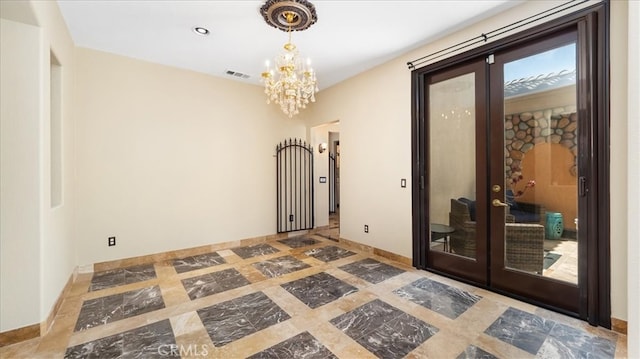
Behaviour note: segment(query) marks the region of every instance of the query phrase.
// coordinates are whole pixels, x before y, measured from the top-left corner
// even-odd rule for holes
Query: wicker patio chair
[[[541,224],[516,223],[505,223],[506,239],[506,266],[512,268],[529,272],[542,273],[544,257],[543,247],[544,241],[544,228]],[[471,220],[469,208],[467,204],[455,199],[451,199],[451,211],[449,214],[449,225],[455,229],[455,232],[450,235],[450,247],[453,253],[471,258],[475,258],[476,254],[476,222]],[[507,216],[507,217],[507,222],[513,219]]]
[[[531,203],[516,201],[511,190],[507,190],[505,197],[507,205],[508,204],[509,214],[513,221],[511,222],[522,223],[538,223],[544,226],[546,221],[546,210],[544,206],[540,204]]]

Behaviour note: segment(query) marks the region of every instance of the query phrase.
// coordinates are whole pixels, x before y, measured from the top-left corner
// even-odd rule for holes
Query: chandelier
[[[261,7],[260,11],[267,23],[272,26],[288,33],[290,39],[284,46],[285,52],[276,57],[274,70],[270,68],[270,64],[267,60],[266,69],[262,74],[268,104],[274,102],[279,105],[282,111],[290,118],[299,113],[300,108],[304,109],[309,102],[315,102],[315,94],[318,90],[315,72],[311,66],[310,60],[303,62],[300,58],[296,47],[291,40],[292,31],[303,31],[318,21],[314,6],[306,0],[269,0]]]

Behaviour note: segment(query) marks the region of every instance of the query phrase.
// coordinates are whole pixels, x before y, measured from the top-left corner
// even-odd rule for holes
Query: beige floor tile
[[[534,358],[535,356],[527,352],[513,346],[507,344],[503,342],[498,339],[492,337],[485,334],[480,334],[472,344],[483,349],[484,350],[500,358],[519,358],[523,359]]]
[[[340,358],[347,358],[370,359],[377,358],[373,354],[369,352],[348,336],[338,329],[329,323],[324,322],[316,327],[310,328],[309,333],[321,342],[330,351]]]
[[[189,312],[185,313],[171,317],[170,320],[174,334],[177,337],[196,332],[204,331],[204,327],[197,313],[198,312]]]
[[[26,341],[3,347],[0,347],[0,358],[33,358],[37,356],[36,352],[40,343],[41,338],[35,338]]]
[[[407,354],[407,359],[437,358],[455,358],[466,349],[469,344],[469,339],[454,332],[445,329],[440,331],[430,338],[408,355]]]

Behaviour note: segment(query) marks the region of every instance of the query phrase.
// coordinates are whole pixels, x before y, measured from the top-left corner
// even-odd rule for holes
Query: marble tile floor
[[[93,276],[89,290],[92,291],[100,290],[137,282],[145,281],[156,277],[155,269],[152,264],[146,264],[124,268],[109,270],[97,273]]]
[[[156,286],[96,298],[83,301],[75,328],[75,331],[85,330],[90,328],[153,311],[161,309],[165,307],[162,296],[160,292],[160,287]]]
[[[153,264],[154,275],[143,280],[93,290],[92,278],[100,278],[103,273],[80,274],[63,303],[49,333],[43,337],[0,348],[1,358],[150,358],[176,357],[189,358],[540,358],[626,358],[626,337],[544,309],[367,253],[315,234],[297,238],[223,250],[193,260],[157,262]],[[118,317],[111,315],[115,311],[124,313]],[[317,258],[313,254],[328,253]]]
[[[225,259],[216,252],[197,255],[183,258],[172,261],[177,273],[183,273],[189,271],[221,264],[225,264]]]
[[[325,262],[330,262],[342,258],[354,255],[355,253],[349,250],[335,246],[332,245],[328,246],[315,248],[305,251],[305,254],[312,257]]]

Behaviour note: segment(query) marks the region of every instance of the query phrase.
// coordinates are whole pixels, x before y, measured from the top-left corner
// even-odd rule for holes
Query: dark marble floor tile
[[[606,338],[598,337],[583,331],[560,323],[556,323],[540,349],[537,353],[537,357],[544,358],[555,358],[559,357],[566,358],[614,358],[616,344],[611,340]]]
[[[112,336],[101,338],[97,340],[74,346],[74,347],[67,348],[65,355],[65,359],[88,358],[119,358],[122,354],[122,349],[124,340],[122,334],[118,334]]]
[[[290,319],[290,316],[276,304],[271,299],[261,292],[256,292],[237,299],[236,304],[237,308],[258,331],[286,320]]]
[[[422,278],[408,285],[394,291],[394,294],[411,301],[422,306],[445,316],[451,319],[455,319],[479,301],[482,298],[457,288],[453,287],[424,278]]]
[[[404,273],[405,271],[370,258],[368,258],[363,260],[345,265],[338,268],[365,280],[371,283],[376,284],[394,276]]]
[[[331,323],[379,358],[401,358],[438,332],[437,328],[410,315],[380,300],[377,299],[331,320]]]
[[[169,319],[161,321],[128,331],[82,344],[67,348],[65,358],[73,359],[78,358],[140,358],[171,357],[171,349],[176,347],[175,339]]]
[[[105,324],[122,319],[123,294],[117,294],[111,296],[84,301],[79,314],[74,331],[85,330],[97,326]]]
[[[123,353],[122,357],[143,358],[162,357],[171,352],[171,347],[175,348],[175,339],[169,319],[155,323],[131,330],[123,333]]]
[[[262,243],[256,245],[241,247],[233,248],[232,251],[242,258],[245,259],[257,256],[265,255],[275,253],[280,251],[268,244]]]
[[[461,354],[456,357],[456,359],[497,359],[499,358],[473,345],[469,345]]]
[[[75,327],[75,331],[83,330],[97,326],[160,309],[165,307],[160,290],[159,286],[154,286],[117,294],[85,301],[82,306]]]
[[[593,358],[614,358],[616,349],[616,341],[607,338],[601,337],[593,337],[590,339],[592,342],[592,346],[591,353],[594,354]]]
[[[203,268],[214,266],[226,263],[225,259],[216,252],[194,256],[186,257],[187,258],[178,259],[173,261],[173,265],[177,273],[182,273]]]
[[[271,259],[266,261],[255,263],[252,265],[266,276],[271,278],[276,277],[289,273],[304,269],[311,266],[297,259],[292,256],[288,255],[288,256],[279,257]]]
[[[257,332],[256,328],[240,313],[236,313],[220,320],[206,322],[202,320],[205,327],[215,347],[220,347],[251,334]]]
[[[210,273],[199,276],[183,279],[182,283],[191,300],[211,295],[247,285],[252,283],[234,268],[224,270]]]
[[[427,339],[439,332],[437,328],[421,320],[406,313],[404,313],[391,323],[384,324],[405,339],[402,340],[417,344],[416,346],[422,343]]]
[[[344,332],[352,338],[361,336],[372,332],[385,323],[399,317],[404,312],[378,299],[376,299],[351,311],[334,318],[330,322],[336,327]]]
[[[555,322],[514,308],[509,308],[485,330],[485,333],[528,352],[535,355],[542,345],[555,324]]]
[[[222,292],[222,288],[220,286],[213,278],[210,274],[205,274],[199,276],[188,278],[181,280],[182,284],[191,300],[211,295]]]
[[[304,332],[251,356],[247,359],[287,359],[291,358],[312,359],[337,359],[337,357],[319,342],[317,339],[307,332]]]
[[[89,291],[95,291],[109,288],[125,284],[125,272],[121,269],[116,269],[100,272],[94,273],[90,286]]]
[[[305,252],[306,255],[311,256],[321,261],[328,262],[336,260],[356,254],[356,253],[350,251],[336,246],[328,246],[324,247],[311,249]]]
[[[315,239],[302,236],[296,236],[298,237],[294,237],[277,241],[288,246],[292,248],[299,248],[312,245],[319,243],[321,242]]]
[[[427,291],[427,292],[438,293],[447,289],[451,287],[449,285],[425,278],[413,282],[411,285],[417,288]]]
[[[414,317],[405,314],[399,318],[378,328],[373,332],[356,339],[356,341],[379,358],[402,358],[436,333],[438,330],[434,327]]]
[[[312,308],[316,308],[336,300],[351,293],[357,292],[357,288],[326,273],[324,272],[313,275],[280,285],[286,290],[308,306]]]
[[[200,309],[197,312],[215,346],[219,347],[283,321],[290,319],[290,316],[262,292],[256,292],[208,307]]]
[[[153,264],[145,264],[131,267],[117,269],[94,273],[89,290],[94,291],[110,288],[117,286],[148,280],[156,278],[155,268]]]
[[[125,268],[123,270],[125,274],[125,284],[129,284],[152,279],[156,278],[155,268],[153,264],[146,264]]]
[[[238,314],[238,309],[236,304],[234,300],[229,300],[209,307],[205,307],[197,311],[199,316],[203,322],[220,321],[230,317]]]
[[[247,285],[249,285],[252,283],[244,277],[240,272],[235,269],[231,268],[226,270],[215,272],[209,273],[213,278],[220,286],[223,292],[224,291],[237,288]]]
[[[165,308],[161,292],[158,286],[146,288],[138,290],[127,292],[123,294],[123,318],[127,318],[160,309]]]

